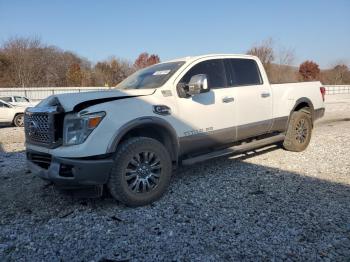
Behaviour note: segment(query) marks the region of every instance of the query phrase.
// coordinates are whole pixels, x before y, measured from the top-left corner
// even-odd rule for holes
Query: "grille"
[[[42,113],[38,114],[26,115],[25,122],[26,134],[29,139],[33,142],[49,144],[52,142],[52,139],[50,130],[49,115],[44,113]]]
[[[62,124],[60,120],[63,119],[61,113],[57,109],[57,107],[49,107],[45,108],[28,108],[25,113],[25,117],[24,119],[26,139],[27,143],[36,144],[47,147],[54,147],[61,142],[61,134]]]

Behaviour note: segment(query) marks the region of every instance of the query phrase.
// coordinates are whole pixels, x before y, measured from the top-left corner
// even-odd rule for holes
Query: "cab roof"
[[[200,59],[204,58],[208,58],[213,57],[213,58],[218,57],[223,57],[240,58],[250,58],[254,59],[258,58],[256,56],[240,54],[204,54],[206,55],[190,56],[179,58],[173,59],[165,62],[176,62],[180,61],[191,62]]]

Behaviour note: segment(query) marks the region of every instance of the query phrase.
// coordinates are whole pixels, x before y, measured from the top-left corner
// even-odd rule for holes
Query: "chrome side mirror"
[[[206,92],[208,92],[210,89],[208,85],[208,80],[206,75],[204,74],[200,74],[192,76],[188,84],[188,89],[187,94],[192,96],[198,94]]]

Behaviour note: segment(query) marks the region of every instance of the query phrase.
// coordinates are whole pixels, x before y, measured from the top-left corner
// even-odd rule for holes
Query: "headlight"
[[[83,143],[86,139],[91,133],[99,124],[102,120],[105,115],[105,112],[98,112],[96,113],[86,114],[82,115],[78,114],[72,114],[66,115],[64,120],[63,141],[64,145],[75,145]]]

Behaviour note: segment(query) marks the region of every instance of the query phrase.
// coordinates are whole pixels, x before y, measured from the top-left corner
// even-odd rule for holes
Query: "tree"
[[[273,42],[271,38],[269,38],[261,43],[253,45],[253,47],[246,52],[249,55],[253,55],[258,57],[262,63],[269,78],[272,74],[271,73],[271,65],[275,58],[274,53],[273,46]]]
[[[104,85],[110,86],[114,86],[121,82],[123,80],[128,76],[134,71],[132,67],[128,61],[123,60],[112,57],[109,60],[100,62],[97,63],[94,68],[95,76],[96,80],[96,84],[106,86]]]
[[[81,86],[82,80],[82,75],[83,77],[81,70],[80,65],[76,63],[73,63],[69,68],[67,72],[67,82],[68,86]]]
[[[339,64],[335,66],[332,71],[333,71],[333,84],[337,85],[338,84],[344,84],[344,81],[346,77],[349,72],[349,68],[344,64]]]
[[[0,51],[0,85],[1,87],[1,83],[9,83],[10,80],[8,74],[10,66],[10,63],[6,56]]]
[[[270,70],[268,76],[271,83],[278,83],[295,82],[298,80],[297,75],[297,69],[294,67],[292,65],[295,58],[295,54],[293,49],[288,48],[280,47],[279,51],[277,52],[276,59],[270,66]]]
[[[67,74],[72,64],[78,64],[82,72],[83,82],[89,84],[93,83],[91,78],[84,79],[85,75],[87,77],[91,75],[91,64],[85,59],[81,58],[70,52],[64,51],[54,46],[48,46],[44,44],[37,38],[13,38],[4,42],[4,43],[0,48],[0,86],[5,87],[31,87],[54,86],[67,86],[68,82],[67,78]]]
[[[160,62],[160,59],[158,55],[154,54],[150,55],[146,52],[142,52],[135,61],[134,64],[135,69],[139,70],[140,69],[147,67],[151,65],[156,64]]]
[[[312,61],[309,61],[309,60],[302,63],[299,68],[299,73],[303,81],[310,81],[319,79],[320,73],[319,65]]]
[[[270,38],[260,43],[262,44],[257,44],[255,45],[245,53],[249,54],[247,55],[252,55],[257,56],[264,65],[266,65],[270,64],[274,61],[275,55],[274,57],[273,42],[271,38]]]
[[[259,43],[254,45],[245,53],[256,56],[259,58],[263,65],[271,83],[277,83],[290,82],[297,81],[297,73],[295,68],[291,66],[293,62],[295,57],[295,53],[293,49],[279,46],[278,51],[276,51],[274,46],[274,42],[271,37]]]
[[[24,87],[38,84],[42,75],[44,69],[45,71],[45,62],[41,54],[42,45],[39,39],[35,38],[12,38],[5,42],[2,49],[2,52],[5,58],[9,63],[6,73],[8,74],[9,82],[9,86],[20,86]]]

